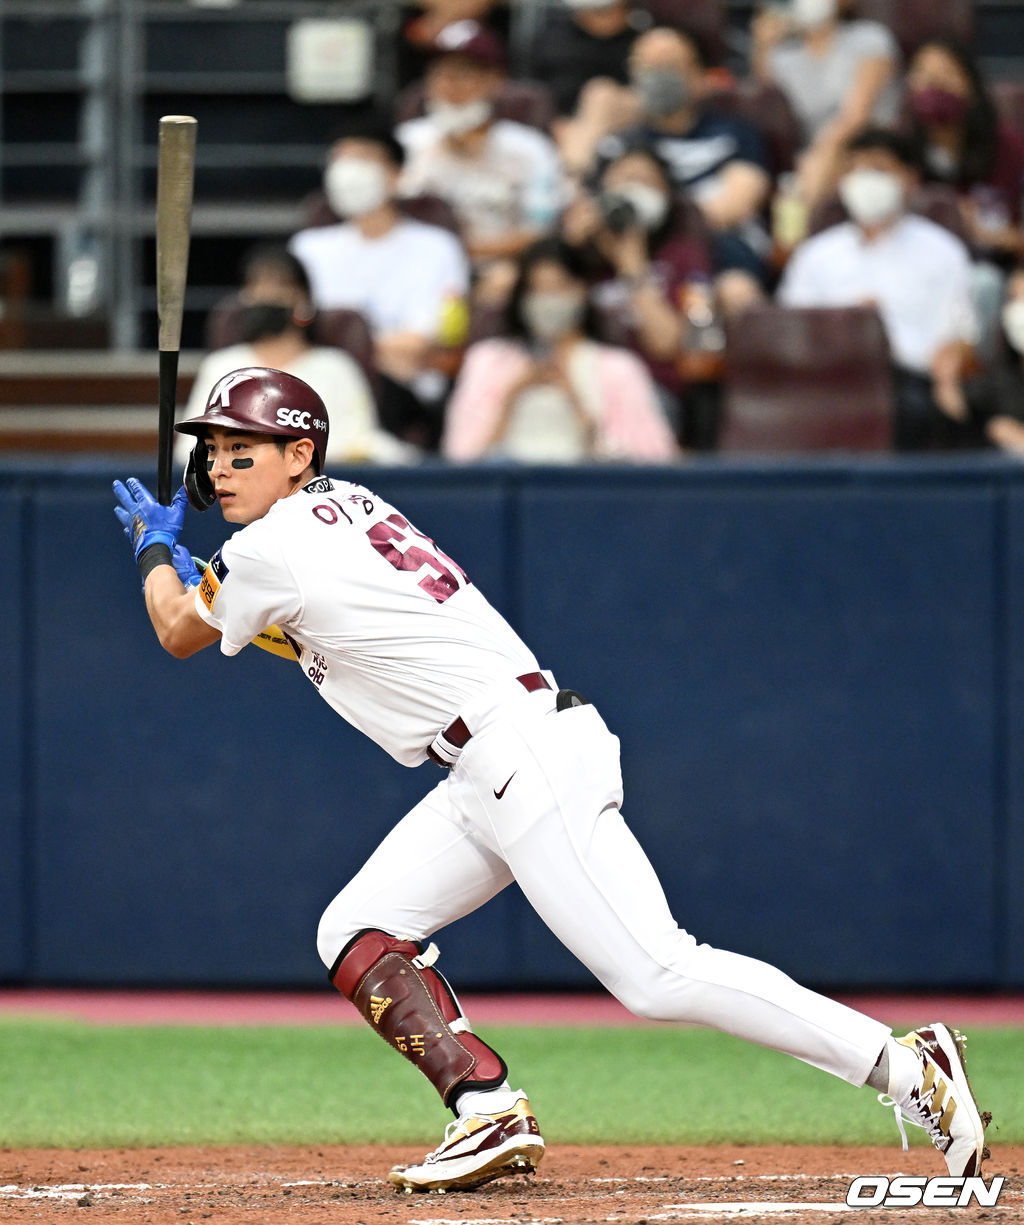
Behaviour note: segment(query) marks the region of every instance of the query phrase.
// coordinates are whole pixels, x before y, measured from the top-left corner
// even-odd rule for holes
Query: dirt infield
[[[910,1219],[914,1225],[1020,1221],[1024,1215],[1024,1148],[1001,1148],[984,1173],[1007,1176],[998,1206],[897,1209],[848,1208],[844,1202],[851,1179],[858,1174],[938,1174],[936,1155],[930,1149],[816,1148],[551,1147],[536,1175],[499,1181],[476,1192],[446,1195],[396,1194],[382,1179],[391,1163],[422,1155],[406,1148],[250,1147],[73,1151],[0,1151],[0,1220],[22,1222],[118,1222],[122,1225],[469,1225],[579,1225],[601,1223],[776,1221],[806,1225],[832,1220],[887,1221]]]

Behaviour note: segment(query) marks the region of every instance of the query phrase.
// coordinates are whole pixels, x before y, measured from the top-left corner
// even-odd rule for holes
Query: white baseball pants
[[[864,1084],[891,1031],[882,1024],[803,987],[764,962],[700,944],[675,923],[654,869],[619,813],[622,793],[618,743],[592,705],[555,711],[555,691],[528,692],[515,686],[461,713],[473,735],[452,770],[393,829],[354,878],[326,908],[318,933],[318,951],[329,968],[354,934],[367,927],[421,940],[477,908],[514,880],[547,926],[627,1008],[644,1018],[704,1025],[791,1055],[858,1086]]]

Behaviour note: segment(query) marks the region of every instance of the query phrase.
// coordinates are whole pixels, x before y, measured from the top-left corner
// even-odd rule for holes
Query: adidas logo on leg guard
[[[361,931],[345,948],[329,974],[334,987],[353,1002],[371,1026],[397,1051],[419,1067],[438,1091],[446,1105],[451,1105],[457,1094],[471,1088],[488,1089],[503,1085],[508,1071],[502,1058],[472,1032],[446,979],[432,967],[439,953],[432,943],[425,951],[418,941],[397,938],[376,930]]]

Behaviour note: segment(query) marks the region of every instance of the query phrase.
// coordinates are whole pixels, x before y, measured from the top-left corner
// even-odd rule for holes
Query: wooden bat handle
[[[173,435],[177,388],[177,371],[187,274],[197,126],[196,120],[189,116],[166,116],[160,119],[159,130],[156,229],[156,281],[158,312],[158,344],[160,352],[159,391],[158,499],[167,505],[171,499]]]

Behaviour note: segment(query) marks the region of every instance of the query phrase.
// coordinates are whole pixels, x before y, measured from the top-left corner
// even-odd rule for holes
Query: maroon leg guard
[[[446,1106],[453,1107],[455,1094],[471,1089],[480,1090],[499,1086],[507,1076],[507,1067],[499,1055],[472,1033],[447,982],[428,962],[433,946],[425,953],[419,941],[397,939],[378,930],[365,930],[348,943],[329,973],[330,980],[386,1042],[420,1068],[442,1097]]]

